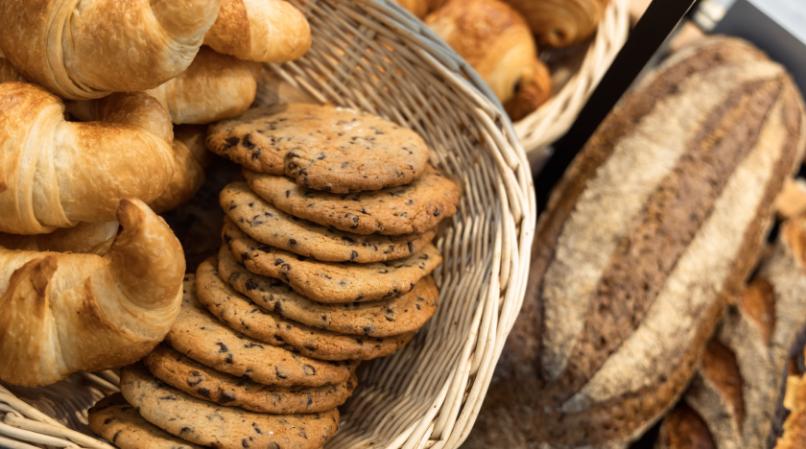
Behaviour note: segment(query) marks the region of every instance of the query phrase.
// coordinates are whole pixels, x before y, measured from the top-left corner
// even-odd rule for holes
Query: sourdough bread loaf
[[[513,447],[567,448],[586,447],[620,447],[639,435],[675,402],[694,373],[698,361],[728,299],[739,290],[756,259],[771,220],[773,199],[802,156],[804,141],[804,108],[799,94],[785,70],[745,42],[727,38],[711,38],[675,54],[631,92],[608,117],[560,181],[537,228],[529,287],[521,316],[515,324],[470,448],[510,440]],[[509,419],[514,423],[510,429],[500,423]]]
[[[716,449],[768,449],[776,437],[788,368],[787,362],[795,352],[802,352],[803,342],[801,337],[806,329],[806,218],[797,218],[784,223],[774,251],[762,265],[757,275],[727,314],[718,333],[709,343],[700,368],[682,402],[664,422],[662,436],[658,444],[658,449],[688,449],[691,445],[681,443],[683,433],[698,445],[709,444]],[[706,424],[693,437],[689,429],[696,419]],[[680,412],[681,407],[688,407],[692,412]]]

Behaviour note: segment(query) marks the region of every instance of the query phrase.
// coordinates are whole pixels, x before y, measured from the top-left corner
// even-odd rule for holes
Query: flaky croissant
[[[555,47],[566,47],[583,41],[593,34],[602,18],[606,6],[609,0],[505,0],[524,15],[540,44]]]
[[[28,79],[37,82],[63,98],[74,99],[99,98],[113,92],[130,92],[150,89],[178,75],[190,65],[218,14],[220,0],[2,0],[0,6],[0,48],[13,65]]]
[[[175,124],[205,124],[238,116],[247,110],[254,101],[257,89],[257,77],[260,69],[257,63],[243,61],[230,56],[222,55],[210,49],[203,47],[187,70],[180,75],[147,92],[161,103],[169,112]]]
[[[0,248],[0,380],[18,385],[39,386],[54,383],[77,371],[92,371],[122,366],[140,359],[162,340],[175,320],[180,308],[185,263],[181,246],[166,223],[139,200],[122,200],[116,214],[122,230],[105,256],[82,254],[12,250]]]
[[[206,128],[197,126],[182,126],[175,128],[173,147],[176,167],[169,183],[163,193],[155,200],[150,203],[151,207],[160,212],[171,210],[189,201],[205,181],[205,169],[209,160],[209,154],[205,144]]]
[[[426,23],[475,68],[497,96],[507,106],[507,112],[516,120],[536,109],[550,97],[551,81],[547,67],[538,59],[536,44],[529,28],[522,16],[516,11],[500,0],[453,0],[427,17]]]
[[[429,13],[441,7],[445,2],[445,0],[398,0],[398,3],[417,17],[424,18]]]
[[[37,234],[74,226],[81,222],[112,221],[120,198],[132,197],[151,202],[172,192],[166,192],[177,171],[185,169],[172,147],[172,126],[167,112],[151,97],[143,93],[116,94],[95,102],[75,104],[73,109],[100,121],[87,123],[65,121],[65,108],[61,100],[35,85],[17,82],[0,83],[0,232],[19,234]]]
[[[8,249],[32,251],[46,251],[84,253],[103,255],[110,249],[119,230],[119,223],[114,220],[109,222],[89,223],[82,223],[73,228],[61,229],[48,234],[43,234],[24,236],[8,234],[0,234],[0,246]]]
[[[221,0],[221,8],[217,19],[205,37],[203,43],[220,53],[234,56],[240,59],[259,62],[286,62],[301,57],[311,47],[311,32],[306,18],[299,10],[285,0]]]
[[[4,56],[0,50],[0,83],[4,82],[13,81],[22,81],[22,78],[18,72]]]

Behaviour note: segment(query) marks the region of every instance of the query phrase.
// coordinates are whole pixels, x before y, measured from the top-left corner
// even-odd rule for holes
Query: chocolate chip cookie
[[[282,176],[275,176],[246,171],[244,175],[252,191],[279,209],[290,215],[346,232],[364,235],[378,233],[386,235],[400,235],[422,233],[437,226],[442,220],[453,215],[456,211],[460,194],[459,185],[430,168],[422,177],[408,185],[376,191],[341,195],[307,189]]]
[[[435,230],[428,230],[421,234],[412,234],[401,236],[391,236],[375,235],[363,236],[336,231],[291,216],[279,210],[252,192],[245,183],[237,182],[224,187],[220,195],[220,203],[227,216],[246,234],[257,241],[289,252],[327,262],[349,262],[364,263],[381,262],[408,257],[420,251],[434,239]]]
[[[417,133],[382,118],[354,110],[330,106],[297,103],[277,106],[271,109],[255,109],[239,118],[214,125],[208,134],[208,144],[214,152],[227,156],[251,170],[263,173],[284,174],[301,186],[337,193],[373,190],[409,184],[421,175],[427,166],[430,151],[424,141]]]
[[[259,341],[274,345],[289,345],[304,355],[322,360],[340,361],[347,360],[368,360],[389,355],[397,351],[411,339],[412,333],[383,338],[343,335],[328,331],[312,328],[277,316],[260,308],[229,287],[226,283],[219,278],[215,260],[207,260],[198,267],[196,274],[196,289],[198,299],[213,315],[233,329]]]
[[[159,346],[143,360],[144,364],[157,379],[194,397],[223,405],[237,407],[256,412],[278,414],[291,414],[324,412],[335,408],[343,404],[353,392],[357,384],[355,374],[344,383],[308,388],[295,387],[289,388],[266,386],[219,372],[198,363],[165,346]]]
[[[278,280],[253,274],[237,263],[228,249],[222,248],[218,257],[219,276],[235,290],[246,296],[261,308],[271,311],[278,315],[310,326],[347,334],[383,337],[416,331],[427,323],[436,310],[440,294],[431,276],[421,280],[412,291],[391,300],[363,303],[326,305],[311,301],[295,293],[284,283]]]
[[[438,267],[442,260],[440,253],[433,245],[429,245],[421,251],[408,258],[390,262],[370,264],[339,264],[320,262],[292,254],[257,242],[250,238],[229,220],[225,220],[221,236],[236,260],[254,273],[280,279],[289,284],[293,290],[308,298],[319,302],[332,304],[371,301],[394,298],[411,290],[423,278],[427,276]]]
[[[166,339],[173,348],[182,354],[200,363],[225,373],[240,377],[246,377],[258,383],[282,386],[318,386],[348,381],[351,375],[351,369],[348,365],[320,361],[296,354],[284,348],[273,346],[241,335],[222,324],[214,318],[197,303],[194,295],[185,298],[178,318]]]
[[[175,437],[163,431],[144,420],[130,404],[126,403],[120,393],[104,398],[88,411],[89,425],[93,432],[110,442],[120,449],[201,449],[201,447]]]
[[[126,400],[136,408],[145,420],[174,435],[200,445],[226,449],[274,448],[318,449],[337,431],[339,414],[336,409],[324,413],[300,415],[274,415],[257,413],[235,408],[222,406],[194,398],[156,380],[143,367],[128,367],[123,369],[121,376],[121,391]]]

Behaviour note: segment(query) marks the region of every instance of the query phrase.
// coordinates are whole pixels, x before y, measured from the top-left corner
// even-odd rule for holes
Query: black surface
[[[654,0],[632,31],[629,38],[576,120],[566,135],[554,145],[554,153],[535,180],[538,196],[538,210],[544,210],[551,189],[558,181],[575,156],[593,134],[600,124],[636,79],[653,56],[698,0]]]

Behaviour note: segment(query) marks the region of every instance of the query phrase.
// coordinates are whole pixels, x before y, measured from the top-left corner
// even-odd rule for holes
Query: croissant
[[[140,201],[123,199],[116,213],[122,230],[104,257],[96,255],[0,249],[0,380],[22,386],[41,386],[56,382],[75,372],[107,369],[132,363],[150,352],[165,336],[179,312],[185,264],[181,246],[166,223]]]
[[[285,62],[301,57],[311,47],[311,32],[306,18],[299,10],[285,0],[221,0],[221,8],[217,19],[205,37],[203,43],[220,53],[229,55],[245,60],[261,62]]]
[[[608,0],[505,0],[524,15],[530,27],[537,37],[540,44],[555,47],[567,47],[585,40],[593,34],[602,18]]]
[[[209,155],[205,143],[206,129],[202,127],[192,126],[175,127],[175,134],[173,146],[176,166],[168,185],[161,196],[149,204],[157,211],[167,211],[175,208],[191,199],[205,181],[205,168],[209,161]]]
[[[547,67],[537,58],[537,48],[530,30],[522,16],[500,0],[452,0],[426,18],[426,23],[475,68],[497,96],[507,107],[507,111],[516,121],[536,109],[550,97],[551,81]]]
[[[404,8],[410,11],[414,15],[419,18],[424,18],[429,13],[439,8],[445,3],[445,0],[398,0],[398,3]]]
[[[218,12],[220,0],[132,0],[123,2],[118,0],[5,0],[0,3],[0,47],[10,61],[26,78],[44,86],[61,97],[71,99],[89,99],[102,97],[112,92],[132,92],[152,88],[183,72],[191,63],[203,42],[204,36],[214,22]]]
[[[4,56],[2,52],[0,52],[0,83],[4,82],[13,81],[22,81],[22,78],[17,71],[11,64]]]
[[[238,116],[247,110],[255,99],[259,66],[255,63],[242,61],[230,56],[221,55],[207,48],[202,48],[186,72],[147,92],[161,103],[168,110],[175,124],[205,124]]]
[[[82,223],[73,228],[61,229],[49,234],[23,236],[8,234],[0,234],[0,246],[9,249],[35,251],[44,251],[88,253],[103,255],[110,249],[119,230],[119,224],[116,220],[111,222],[87,223]]]
[[[167,112],[151,97],[142,93],[113,95],[95,102],[74,103],[71,112],[101,120],[92,124],[65,121],[65,107],[61,100],[32,84],[16,82],[0,83],[0,232],[19,234],[37,234],[74,226],[80,222],[112,221],[120,198],[134,197],[150,203],[165,194],[176,171],[183,168],[171,146],[172,128]]]

